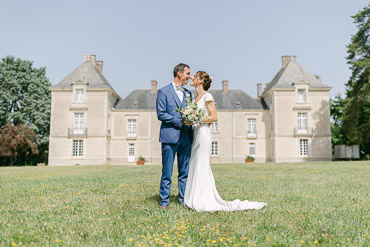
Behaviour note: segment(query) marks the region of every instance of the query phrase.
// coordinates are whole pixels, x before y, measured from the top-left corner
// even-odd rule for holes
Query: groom
[[[191,126],[184,125],[181,115],[174,111],[180,107],[184,107],[186,103],[185,99],[188,94],[191,98],[191,92],[183,87],[191,79],[190,68],[188,65],[181,63],[175,67],[173,72],[174,76],[174,80],[168,85],[158,90],[156,104],[157,116],[161,123],[159,138],[162,148],[162,174],[160,188],[160,207],[165,210],[169,207],[169,201],[171,185],[171,180],[175,156],[177,153],[178,173],[178,189],[179,190],[178,201],[183,205],[185,189],[188,175],[188,167],[191,149],[192,130]]]

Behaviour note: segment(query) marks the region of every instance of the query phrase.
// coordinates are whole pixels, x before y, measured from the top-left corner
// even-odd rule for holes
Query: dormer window
[[[298,95],[297,101],[300,102],[306,102],[306,90],[304,89],[298,89],[298,93],[297,97]]]
[[[75,102],[82,103],[80,102],[84,102],[84,89],[76,89],[75,92]]]

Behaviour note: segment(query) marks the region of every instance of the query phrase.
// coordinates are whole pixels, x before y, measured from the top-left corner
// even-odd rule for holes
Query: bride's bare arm
[[[203,122],[204,123],[209,123],[216,122],[217,120],[217,114],[215,105],[213,101],[207,101],[206,104],[206,106],[209,116],[207,116]]]

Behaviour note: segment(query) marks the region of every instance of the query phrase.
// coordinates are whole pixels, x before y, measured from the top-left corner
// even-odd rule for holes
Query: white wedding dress
[[[225,201],[220,197],[216,188],[214,177],[211,169],[210,162],[212,139],[211,132],[208,124],[203,124],[194,128],[194,137],[191,150],[191,155],[189,163],[189,170],[185,192],[184,201],[184,205],[199,212],[208,211],[208,212],[221,211],[247,210],[254,209],[261,209],[268,204],[267,203],[261,202],[239,201],[241,200]],[[198,108],[203,108],[207,117],[208,115],[205,102],[214,101],[213,96],[208,92],[197,102]]]

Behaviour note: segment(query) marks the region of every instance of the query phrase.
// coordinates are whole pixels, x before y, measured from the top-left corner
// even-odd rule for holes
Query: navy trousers
[[[172,181],[171,181],[175,156],[177,153],[178,169],[178,188],[179,192],[178,199],[181,204],[183,204],[186,184],[188,175],[190,154],[191,152],[191,131],[186,131],[182,130],[180,136],[178,143],[172,144],[162,143],[162,174],[160,188],[160,205],[168,207],[169,203],[171,185]]]

